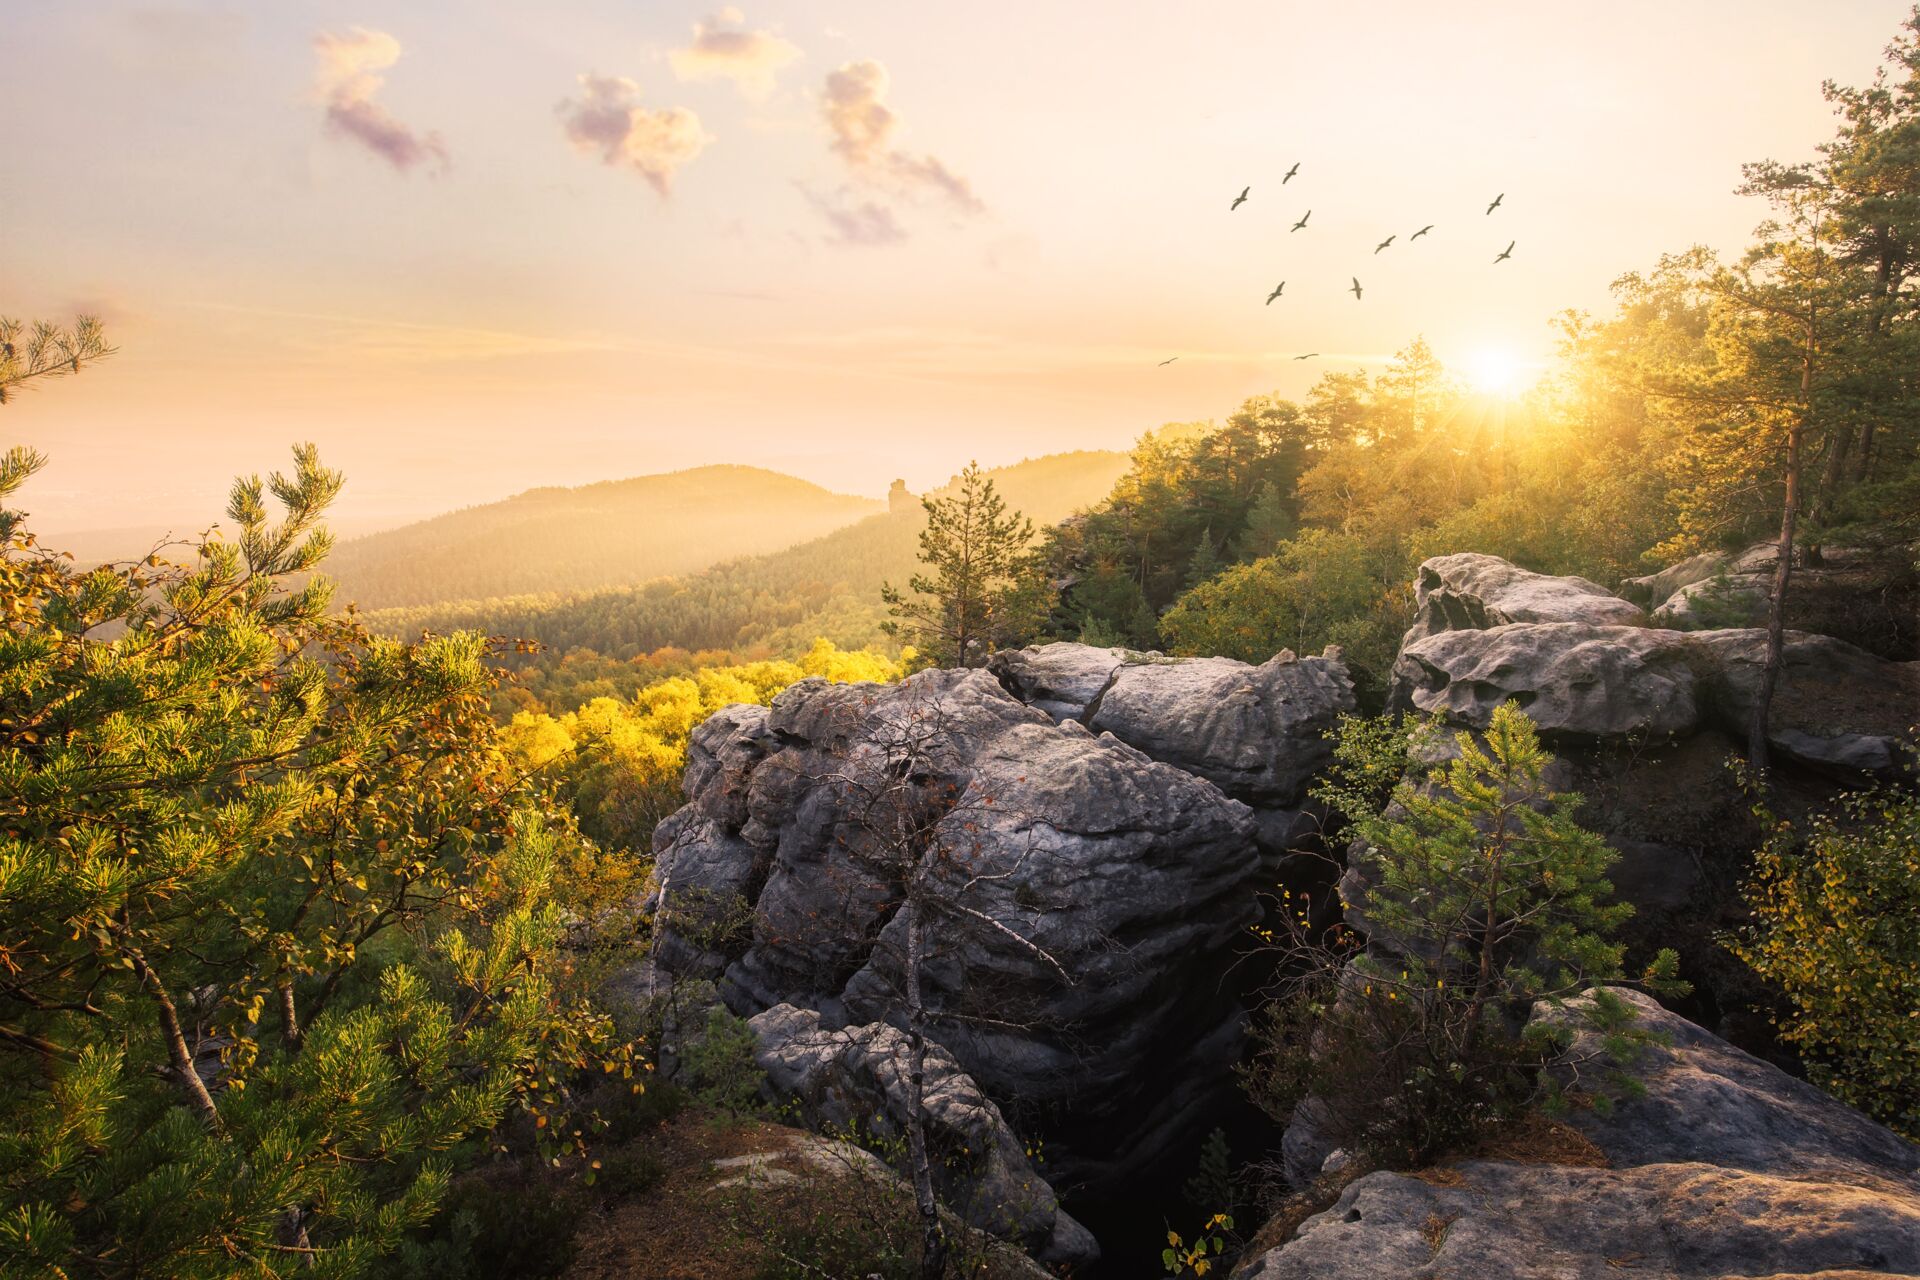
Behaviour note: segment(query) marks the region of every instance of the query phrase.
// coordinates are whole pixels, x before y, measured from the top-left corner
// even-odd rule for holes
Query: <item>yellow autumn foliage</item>
[[[837,683],[897,681],[904,673],[910,653],[898,660],[866,650],[843,650],[819,638],[798,660],[775,659],[696,669],[689,674],[666,677],[641,688],[630,701],[601,696],[562,716],[524,710],[514,715],[504,734],[508,751],[527,767],[556,771],[570,779],[582,826],[598,837],[629,848],[646,847],[653,825],[676,804],[690,733],[715,712],[731,704],[768,705],[783,689],[812,676]]]

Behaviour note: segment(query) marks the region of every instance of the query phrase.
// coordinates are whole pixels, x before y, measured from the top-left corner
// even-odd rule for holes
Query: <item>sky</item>
[[[102,318],[120,351],[107,363],[9,402],[5,435],[53,458],[21,498],[40,532],[210,524],[233,474],[286,467],[292,442],[310,440],[349,477],[334,523],[349,534],[550,484],[575,484],[725,461],[770,467],[846,492],[880,494],[894,476],[930,488],[975,458],[988,466],[1073,448],[1122,448],[1161,423],[1222,418],[1252,394],[1302,395],[1323,372],[1380,366],[1419,335],[1454,365],[1498,357],[1537,369],[1551,357],[1550,317],[1567,308],[1606,309],[1611,280],[1697,242],[1736,253],[1763,211],[1734,193],[1742,161],[1806,157],[1833,129],[1820,81],[1866,82],[1907,9],[1906,0],[1620,0],[1604,5],[1247,2],[910,5],[891,0],[757,0],[740,8],[634,0],[509,5],[481,0],[163,4],[0,0],[0,315]]]

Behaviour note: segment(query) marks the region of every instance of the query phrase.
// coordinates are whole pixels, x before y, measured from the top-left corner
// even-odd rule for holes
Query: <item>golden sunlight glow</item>
[[[1464,363],[1464,368],[1471,386],[1483,394],[1505,398],[1515,398],[1524,388],[1525,368],[1518,356],[1509,349],[1497,347],[1484,347],[1472,353]]]

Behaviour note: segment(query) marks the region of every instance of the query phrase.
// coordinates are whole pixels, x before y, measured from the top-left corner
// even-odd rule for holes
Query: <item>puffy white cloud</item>
[[[730,7],[695,24],[693,42],[686,48],[673,50],[668,58],[676,76],[683,81],[729,79],[751,100],[764,100],[774,90],[778,71],[803,57],[801,49],[771,31],[746,29],[744,16],[738,9]]]
[[[313,39],[317,58],[315,92],[324,106],[326,129],[335,135],[360,144],[404,172],[430,160],[443,170],[451,161],[438,133],[419,133],[392,116],[375,98],[385,79],[382,73],[396,64],[402,51],[399,42],[388,33],[355,26],[345,36],[322,32]]]
[[[645,178],[662,197],[669,195],[673,178],[680,167],[696,158],[712,140],[693,111],[679,107],[653,109],[640,104],[640,86],[630,79],[584,73],[579,76],[580,94],[561,103],[558,108],[565,134],[577,150],[597,155],[605,165],[630,169]]]
[[[885,100],[890,83],[886,68],[875,59],[845,64],[827,76],[821,100],[822,113],[830,131],[830,146],[858,177],[909,196],[930,191],[964,214],[979,214],[986,208],[967,181],[934,156],[912,154],[893,145],[902,125],[901,117]]]

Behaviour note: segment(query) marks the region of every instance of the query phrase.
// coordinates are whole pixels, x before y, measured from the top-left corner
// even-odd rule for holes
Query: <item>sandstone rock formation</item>
[[[1581,622],[1611,626],[1645,626],[1648,620],[1643,610],[1585,578],[1548,576],[1522,569],[1499,557],[1477,553],[1460,553],[1427,559],[1418,568],[1415,583],[1415,621],[1401,643],[1403,648],[1418,640],[1445,631],[1486,629],[1511,623],[1534,622]]]
[[[1745,733],[1757,698],[1766,637],[1758,628],[1691,633],[1567,622],[1505,625],[1483,630],[1447,631],[1408,643],[1395,662],[1391,697],[1397,705],[1422,712],[1437,712],[1461,727],[1484,728],[1500,703],[1512,700],[1532,717],[1545,737],[1591,743],[1635,739],[1644,743],[1679,738],[1711,725],[1737,737]],[[1889,662],[1835,639],[1795,632],[1787,635],[1776,697],[1769,718],[1769,743],[1781,756],[1806,764],[1892,777],[1912,766],[1903,749],[1920,717],[1920,663]]]
[[[1669,1045],[1649,1047],[1636,1069],[1648,1089],[1645,1098],[1616,1100],[1609,1114],[1580,1110],[1572,1119],[1605,1158],[1605,1166],[1474,1160],[1436,1171],[1368,1174],[1349,1185],[1332,1208],[1304,1222],[1293,1240],[1250,1261],[1236,1274],[1244,1280],[1421,1280],[1471,1276],[1479,1280],[1607,1280],[1637,1274],[1692,1280],[1855,1274],[1920,1274],[1920,1150],[1858,1113],[1730,1046],[1636,993],[1622,991],[1647,1027],[1670,1038]],[[1582,1039],[1571,1052],[1575,1060],[1593,1046]]]
[[[924,980],[940,1043],[992,1097],[1015,1098],[1045,1114],[1058,1145],[1049,1169],[1073,1178],[1115,1172],[1151,1155],[1219,1093],[1241,1040],[1243,1012],[1224,979],[1239,929],[1256,917],[1261,862],[1253,813],[1211,783],[1071,721],[1057,723],[1013,697],[986,671],[926,671],[897,686],[797,684],[767,708],[730,708],[694,733],[685,780],[689,803],[657,830],[657,960],[664,973],[715,976],[734,1011],[751,1015],[784,1002],[820,1012],[828,1028],[898,1017],[900,884],[874,875],[848,853],[862,839],[847,789],[890,768],[886,743],[906,718],[937,724],[937,759],[919,764],[928,793],[951,793],[958,817],[941,838],[960,848],[929,848],[906,873],[930,877],[992,923],[975,928],[944,923]],[[1068,986],[1012,934],[1044,947],[1074,978]]]
[[[935,1179],[942,1200],[971,1225],[1020,1243],[1042,1262],[1085,1266],[1098,1258],[1099,1248],[1087,1230],[1060,1210],[1054,1191],[1034,1168],[1021,1141],[1004,1120],[999,1109],[943,1048],[930,1044],[925,1062],[922,1111]],[[908,1038],[884,1022],[826,1029],[818,1012],[781,1004],[757,1015],[748,1022],[757,1039],[756,1061],[764,1072],[771,1101],[797,1106],[799,1116],[812,1129],[901,1143],[907,1121]]]

